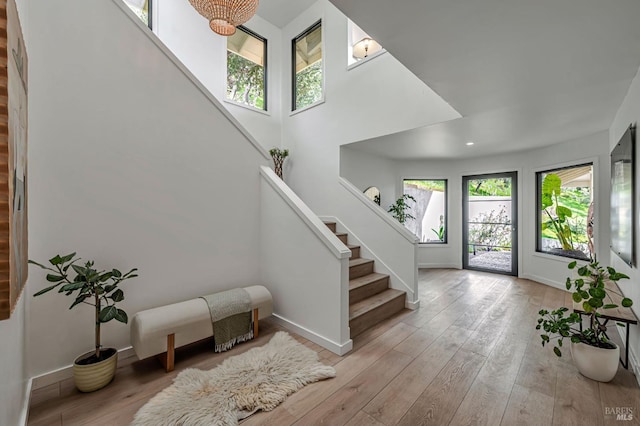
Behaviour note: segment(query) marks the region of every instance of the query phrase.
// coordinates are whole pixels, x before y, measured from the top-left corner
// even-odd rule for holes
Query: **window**
[[[244,27],[238,26],[235,34],[227,38],[227,82],[226,95],[227,99],[236,102],[262,110],[267,111],[266,84],[267,40]]]
[[[536,174],[537,182],[537,251],[554,255],[587,260],[594,257],[593,214],[593,165],[588,163],[580,165],[539,172]]]
[[[323,74],[322,51],[322,34],[321,21],[319,21],[292,40],[292,63],[293,67],[292,72],[293,77],[292,100],[292,110],[296,110],[304,108],[322,100],[323,96]]]
[[[347,61],[348,69],[355,67],[355,65],[373,58],[384,52],[384,50],[381,45],[354,23],[350,20],[348,20],[348,32]]]
[[[411,207],[409,213],[414,219],[409,218],[405,223],[405,227],[419,237],[420,243],[447,243],[447,180],[441,179],[439,180],[429,179],[427,180],[403,180],[403,193],[413,197],[416,201],[409,200],[408,203]]]
[[[151,30],[152,27],[151,19],[152,13],[152,0],[124,0],[125,3]]]

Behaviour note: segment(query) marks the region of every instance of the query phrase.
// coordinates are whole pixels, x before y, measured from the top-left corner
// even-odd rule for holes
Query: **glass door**
[[[512,172],[498,174],[467,176],[463,176],[463,268],[505,274],[517,276],[517,172]]]

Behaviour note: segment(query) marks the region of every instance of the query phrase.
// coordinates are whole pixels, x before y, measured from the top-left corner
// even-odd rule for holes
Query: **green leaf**
[[[86,284],[79,282],[75,283],[66,284],[60,288],[60,292],[74,291],[83,287]]]
[[[623,297],[622,303],[621,301],[622,306],[627,308],[632,306],[633,305],[633,301],[630,299],[625,297],[624,299]]]
[[[50,291],[58,286],[60,284],[56,284],[56,285],[51,286],[39,291],[33,295],[35,296],[33,297],[41,295]]]
[[[613,309],[618,307],[618,305],[616,304],[605,304],[603,307],[603,309]]]
[[[580,343],[581,341],[580,337],[575,335],[571,337],[572,344],[573,343]]]
[[[558,347],[554,347],[554,349],[553,349],[555,354],[559,357],[563,356],[562,355],[562,354],[559,348]]]
[[[606,292],[601,288],[590,288],[589,290],[589,294],[593,297],[599,299],[604,299],[605,295],[606,297]]]
[[[73,259],[74,256],[75,258],[76,252],[72,253],[62,257],[61,259],[62,263],[66,263]]]
[[[588,313],[591,313],[593,311],[593,307],[587,302],[585,301],[582,306],[584,311]]]
[[[118,321],[127,324],[128,322],[128,317],[125,311],[121,309],[117,309],[117,312],[115,318]]]
[[[120,289],[118,289],[112,293],[109,297],[115,302],[119,302],[123,300],[124,300],[124,294],[122,290]]]
[[[105,272],[98,277],[98,281],[103,282],[105,282],[110,279],[113,275],[113,273],[111,272]]]
[[[566,289],[569,290],[571,289],[572,283],[570,278],[567,278],[566,281]]]
[[[87,298],[91,296],[86,294],[82,295],[82,294],[78,296],[72,304],[69,309],[71,309],[82,302]]]
[[[582,301],[582,297],[581,296],[578,292],[574,292],[573,294],[572,292],[572,298],[574,302],[579,303]]]
[[[50,259],[49,258],[49,262],[54,266],[62,263],[62,258],[58,255],[57,255]]]
[[[118,312],[118,310],[115,306],[111,305],[104,308],[100,311],[99,316],[99,321],[103,323],[107,322],[113,319],[117,316]]]
[[[84,276],[86,276],[87,272],[87,268],[77,265],[73,264],[75,265],[72,265],[73,270],[79,275]]]
[[[63,280],[64,278],[64,277],[57,275],[51,274],[47,274],[46,276],[46,280],[50,282],[59,282]]]
[[[52,269],[48,267],[32,260],[28,260],[29,265],[30,264],[33,264],[39,266],[40,268],[49,270]]]
[[[588,299],[589,297],[589,293],[586,291],[582,290],[579,292],[582,298],[584,299]]]
[[[122,274],[119,270],[115,269],[113,269],[112,272],[113,276],[118,278],[122,276]]]
[[[588,302],[593,308],[599,308],[603,306],[603,301],[600,299],[595,298],[591,298]]]
[[[569,269],[574,269],[576,267],[577,263],[577,261],[573,261],[569,263],[568,266]]]
[[[556,206],[556,213],[560,222],[564,222],[565,221],[567,217],[571,217],[572,216],[572,212],[569,208],[562,206],[557,205],[559,206]]]

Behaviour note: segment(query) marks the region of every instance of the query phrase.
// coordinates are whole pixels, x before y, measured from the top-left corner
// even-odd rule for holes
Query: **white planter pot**
[[[108,358],[96,363],[83,365],[78,364],[78,362],[93,355],[94,351],[89,352],[80,356],[74,361],[73,370],[75,384],[78,390],[82,392],[93,392],[106,386],[113,380],[117,366],[117,350],[109,348],[101,351],[110,350],[114,353]]]
[[[618,365],[620,354],[620,348],[612,342],[616,349],[606,349],[593,346],[583,343],[571,343],[571,353],[575,364],[581,374],[590,379],[602,382],[609,382],[614,378],[618,369]]]

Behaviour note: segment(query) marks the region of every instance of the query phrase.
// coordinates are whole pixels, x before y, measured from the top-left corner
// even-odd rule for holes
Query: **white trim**
[[[248,105],[226,98],[226,94],[225,93],[225,97],[222,101],[231,105],[235,106],[265,115],[270,116],[271,116],[271,113],[267,110],[260,109],[256,107],[249,105]],[[225,90],[226,92],[226,87]]]
[[[366,257],[372,257],[378,268],[384,270],[382,271],[390,275],[390,284],[398,283],[404,288],[391,287],[404,291],[412,296],[413,301],[408,302],[409,298],[407,298],[407,303],[411,303],[413,307],[408,309],[416,309],[419,305],[418,295],[415,288],[409,285],[384,262],[381,258],[359,239],[357,235],[353,232],[338,219],[334,217],[324,216],[321,219],[335,222],[339,227],[341,232],[345,232],[356,241],[361,248],[362,251],[366,252]],[[416,269],[416,275],[417,273],[417,267]]]
[[[290,117],[298,114],[299,113],[303,112],[325,103],[325,98],[323,92],[323,97],[319,100],[312,104],[302,108],[291,111],[289,114]]]
[[[533,256],[541,258],[552,261],[555,261],[567,265],[571,262],[574,261],[586,263],[589,263],[589,261],[584,259],[580,259],[551,254],[551,253],[535,251],[531,254]]]
[[[42,374],[31,379],[32,381],[32,390],[36,390],[59,382],[73,377],[73,365],[69,365],[49,372]],[[118,350],[118,360],[122,361],[136,355],[133,348],[131,346]]]
[[[376,58],[382,55],[387,52],[387,50],[383,48],[380,51],[376,52],[369,56],[353,63],[347,66],[347,71],[349,71],[355,68]]]
[[[457,264],[451,263],[419,263],[418,265],[418,269],[456,269],[460,270],[462,269],[462,265],[461,263]]]
[[[122,0],[112,0],[138,27],[149,39],[192,83],[243,135],[265,159],[271,159],[268,152],[240,123],[224,106],[195,76],[159,38],[156,34],[149,29],[129,8]]]
[[[271,168],[264,166],[260,166],[260,172],[263,178],[303,221],[314,233],[339,260],[351,257],[351,252],[338,238],[309,208],[276,174]]]
[[[412,310],[416,310],[419,309],[420,305],[420,300],[414,301],[413,302],[408,300],[406,300],[405,304],[405,308]]]
[[[29,414],[30,400],[31,390],[32,392],[33,379],[29,379],[27,382],[23,399],[23,403],[20,414],[18,425],[23,426],[27,426]]]
[[[418,242],[419,248],[447,248],[451,247],[449,242],[443,243],[445,242]]]
[[[340,356],[344,355],[353,349],[353,343],[352,339],[349,339],[345,342],[341,344],[333,341],[317,334],[310,330],[304,327],[286,319],[274,313],[271,318],[280,325],[305,338]]]
[[[414,244],[418,244],[419,238],[409,231],[383,209],[375,203],[374,203],[369,199],[357,188],[347,180],[342,177],[339,177],[339,182],[343,187],[354,195],[360,201],[388,224],[401,235],[410,242]]]

